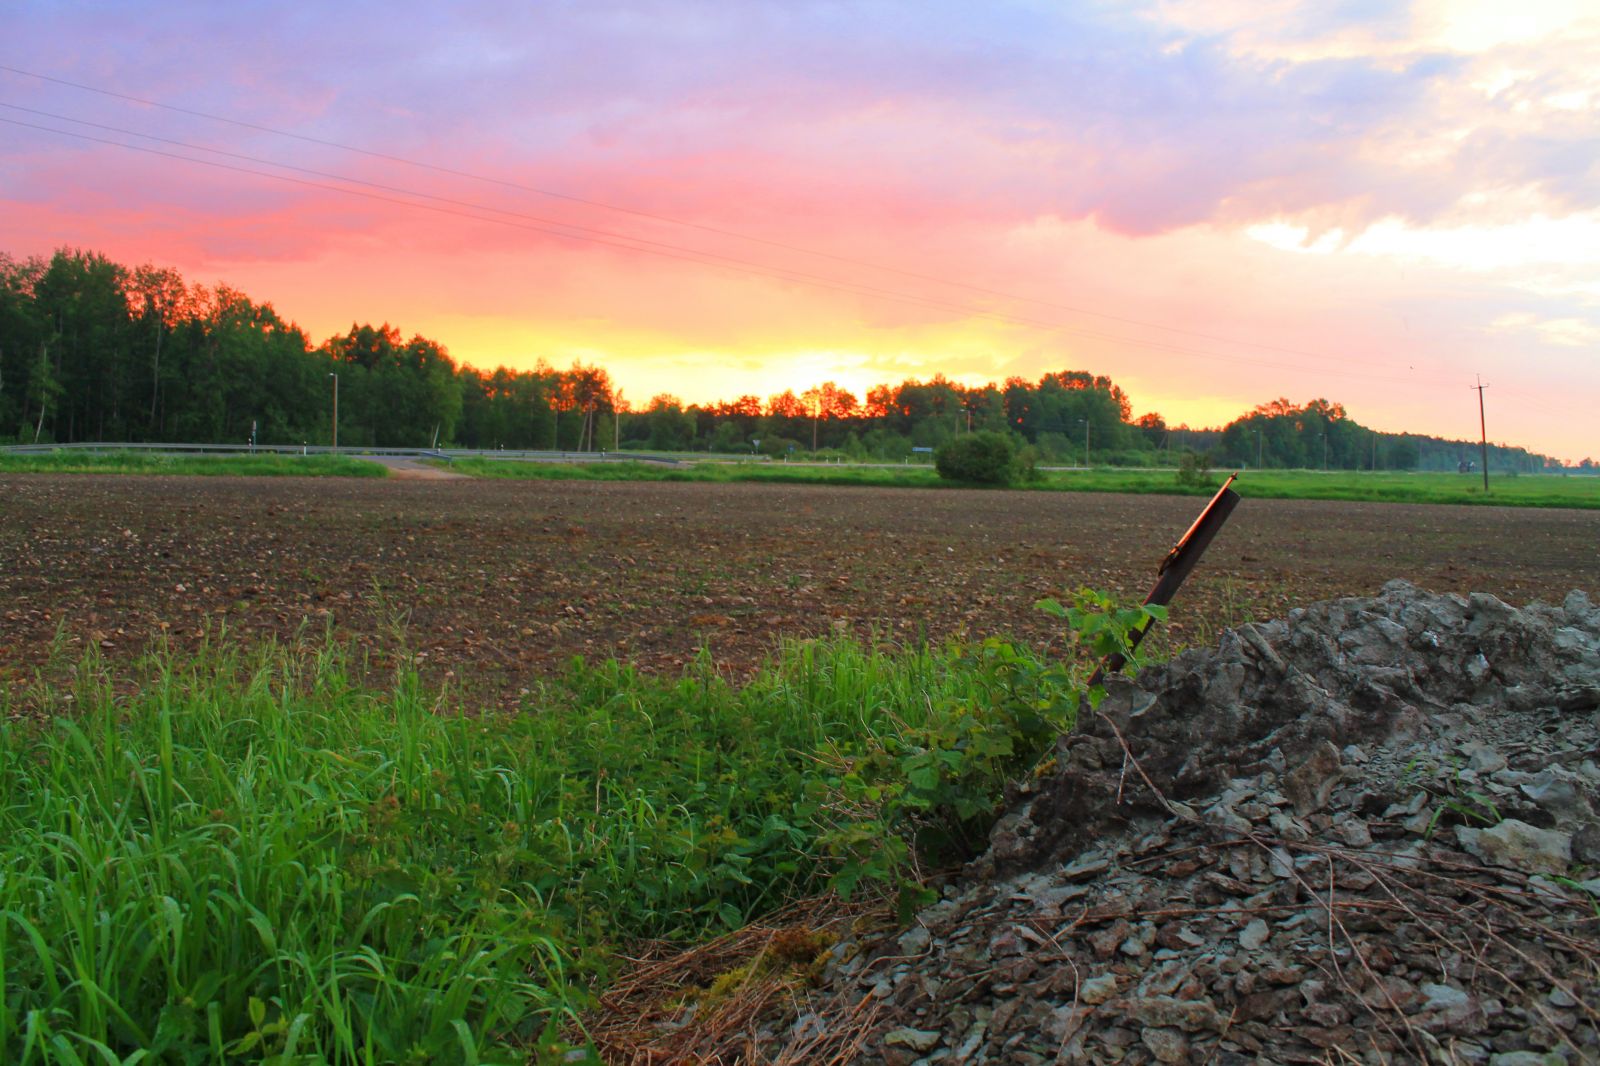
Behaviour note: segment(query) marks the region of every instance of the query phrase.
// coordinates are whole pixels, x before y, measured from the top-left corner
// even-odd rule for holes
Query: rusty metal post
[[[1228,478],[1194,522],[1169,552],[1158,568],[1158,580],[1143,602],[1147,605],[1167,606],[1170,602],[1237,505],[1241,497],[1230,488],[1238,474]],[[1114,653],[1105,659],[1090,679],[1087,687],[1092,688],[1102,681],[1105,673],[1119,671],[1126,663],[1126,657],[1119,653]],[[1148,624],[1130,633],[1129,650],[1137,649],[1148,629]]]

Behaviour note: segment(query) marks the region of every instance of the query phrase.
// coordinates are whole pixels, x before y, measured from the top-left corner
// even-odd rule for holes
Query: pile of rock
[[[1231,633],[1216,649],[1188,654],[1115,688],[1087,728],[1061,740],[1054,771],[1039,778],[996,829],[989,853],[895,941],[840,943],[816,1007],[763,1043],[785,1062],[842,1049],[852,1061],[895,1064],[1430,1062],[1512,1064],[1600,1061],[1600,612],[1579,592],[1559,607],[1512,608],[1490,597],[1438,597],[1395,582],[1374,599],[1328,602]]]

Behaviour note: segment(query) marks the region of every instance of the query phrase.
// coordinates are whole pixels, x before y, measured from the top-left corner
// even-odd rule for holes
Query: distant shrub
[[[1211,485],[1210,468],[1210,457],[1206,452],[1186,451],[1182,455],[1176,475],[1177,484],[1184,487],[1206,487]]]
[[[764,436],[761,440],[759,447],[760,453],[776,458],[780,458],[806,450],[802,442],[789,438],[782,437],[774,433]]]
[[[992,431],[981,431],[960,436],[940,446],[935,453],[935,468],[940,477],[949,480],[980,484],[1006,485],[1015,480],[1019,473],[1015,462],[1016,453],[1010,438]]]
[[[1013,480],[1025,483],[1033,483],[1042,481],[1043,477],[1038,468],[1040,457],[1040,450],[1032,445],[1026,445],[1019,449],[1013,461]]]

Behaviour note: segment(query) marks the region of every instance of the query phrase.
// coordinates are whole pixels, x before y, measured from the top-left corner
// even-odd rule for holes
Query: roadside
[[[368,461],[383,466],[389,473],[390,477],[401,480],[423,480],[434,481],[467,480],[468,476],[450,469],[404,456],[376,455],[363,457]]]

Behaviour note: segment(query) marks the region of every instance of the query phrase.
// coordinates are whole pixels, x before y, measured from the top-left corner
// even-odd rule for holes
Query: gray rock
[[[1270,938],[1270,928],[1264,920],[1257,918],[1248,923],[1239,935],[1240,946],[1247,951],[1256,951]]]
[[[1092,1012],[1084,1007],[1066,1005],[1057,1008],[1042,1022],[1041,1029],[1049,1038],[1059,1044],[1068,1040],[1077,1033]]]
[[[1600,820],[1590,820],[1579,825],[1573,833],[1571,843],[1572,856],[1576,861],[1587,864],[1600,864]]]
[[[1140,1039],[1159,1063],[1181,1063],[1187,1061],[1189,1054],[1189,1045],[1183,1034],[1174,1029],[1162,1028],[1146,1028],[1140,1034]]]
[[[932,939],[931,934],[925,927],[917,926],[904,933],[899,939],[898,943],[900,954],[907,956],[918,956],[927,951]]]
[[[1081,1002],[1090,1005],[1097,1005],[1106,1001],[1117,993],[1117,980],[1114,975],[1106,974],[1085,980],[1078,988],[1078,997]]]
[[[1373,838],[1367,824],[1360,818],[1347,814],[1342,814],[1335,819],[1334,829],[1346,846],[1353,848],[1362,848],[1372,845]]]
[[[1571,779],[1550,767],[1534,775],[1534,780],[1520,785],[1520,791],[1542,809],[1555,818],[1558,824],[1590,816],[1593,812],[1587,799],[1580,793]]]
[[[1233,811],[1231,807],[1219,802],[1206,809],[1201,816],[1207,824],[1215,825],[1232,833],[1243,835],[1252,831],[1251,823]]]
[[[1567,1061],[1564,1056],[1554,1052],[1546,1053],[1521,1050],[1494,1054],[1489,1057],[1489,1066],[1566,1066]]]
[[[1304,842],[1310,839],[1310,833],[1301,821],[1281,811],[1274,811],[1269,819],[1269,823],[1275,833],[1287,840],[1295,842]]]
[[[1419,987],[1426,999],[1421,1009],[1427,1011],[1455,1009],[1467,1005],[1469,998],[1468,993],[1448,985],[1433,983],[1425,983]]]
[[[987,1032],[987,1022],[979,1021],[974,1023],[959,1047],[956,1048],[952,1061],[962,1063],[970,1061],[981,1045]]]
[[[1284,790],[1293,805],[1296,814],[1303,817],[1326,806],[1334,788],[1341,780],[1342,766],[1339,751],[1332,743],[1325,740],[1315,746],[1308,757],[1284,777]]]
[[[1169,800],[1168,809],[1176,816],[1185,821],[1192,822],[1198,821],[1200,816],[1190,805],[1176,800]]]
[[[1219,1031],[1226,1021],[1211,1003],[1205,1000],[1184,1000],[1166,996],[1130,997],[1124,1001],[1124,1010],[1127,1016],[1147,1027],[1168,1027],[1191,1031]]]
[[[1083,856],[1063,869],[1060,874],[1061,878],[1066,881],[1086,880],[1108,869],[1110,864],[1105,858],[1098,856]]]
[[[1564,874],[1572,859],[1571,835],[1557,831],[1540,829],[1516,819],[1507,819],[1494,826],[1482,830],[1459,826],[1456,831],[1457,839],[1465,850],[1486,863],[1527,872]]]
[[[1391,804],[1383,812],[1383,817],[1387,819],[1407,817],[1418,814],[1427,803],[1429,798],[1427,792],[1416,792],[1407,802]]]
[[[902,1027],[893,1030],[884,1036],[883,1043],[891,1047],[903,1047],[919,1053],[925,1053],[931,1050],[943,1040],[943,1034],[936,1030],[921,1030],[908,1027]]]

